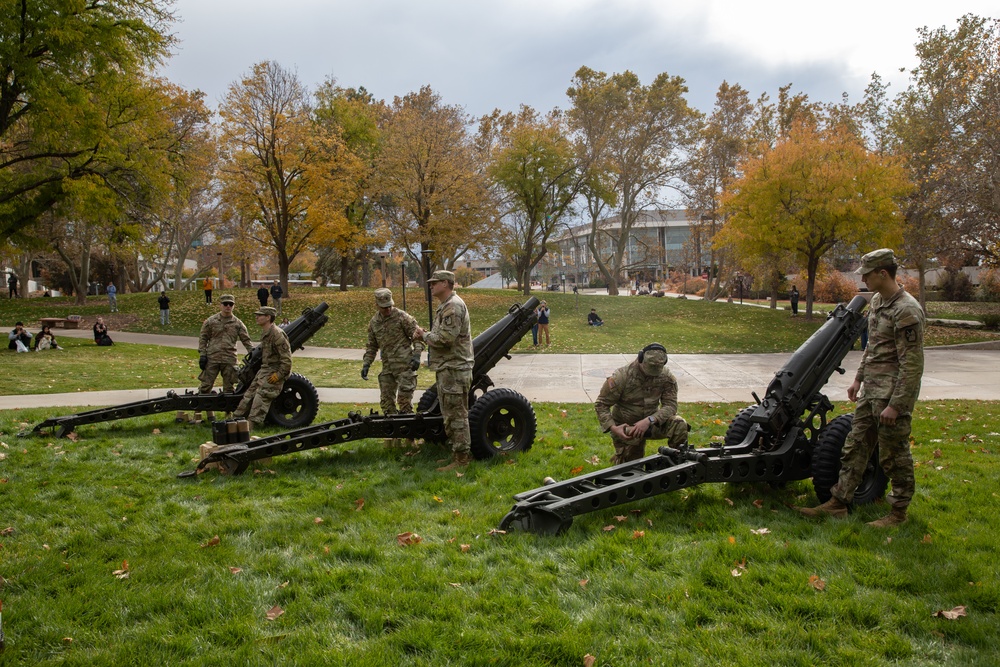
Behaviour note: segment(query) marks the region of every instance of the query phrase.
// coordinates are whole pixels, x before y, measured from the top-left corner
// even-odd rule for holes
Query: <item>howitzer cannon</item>
[[[204,394],[189,390],[182,394],[170,390],[162,397],[47,419],[34,427],[34,433],[42,433],[51,428],[54,437],[63,437],[80,425],[130,418],[178,410],[231,412],[239,405],[244,393],[261,367],[262,353],[258,345],[246,354],[238,371],[238,384],[232,393],[215,392]],[[274,399],[268,414],[268,421],[287,428],[298,428],[309,425],[317,415],[319,400],[315,387],[302,375],[292,373],[286,381],[279,396]],[[323,302],[314,308],[306,308],[301,316],[284,327],[293,353],[298,350],[328,321],[327,303]]]
[[[827,416],[834,406],[820,391],[834,371],[844,373],[840,365],[867,322],[862,312],[867,302],[863,296],[856,296],[847,306],[839,305],[826,321],[790,358],[769,383],[763,399],[741,411],[731,422],[722,445],[697,449],[686,446],[679,449],[661,447],[655,455],[514,495],[516,504],[500,523],[500,529],[515,528],[542,534],[558,534],[569,528],[575,515],[592,512],[708,482],[761,482],[780,483],[812,477],[817,495],[823,501],[830,498],[830,488],[836,483],[840,465],[840,454],[854,415],[840,415],[828,423]],[[883,495],[887,481],[878,464],[876,451],[855,494],[855,503],[870,502]]]
[[[512,305],[505,316],[473,339],[475,358],[469,399],[470,407],[469,415],[472,455],[478,460],[485,460],[502,454],[529,450],[533,443],[537,425],[534,411],[529,401],[518,392],[505,388],[491,389],[494,385],[488,374],[502,358],[509,358],[509,352],[537,321],[535,310],[539,302],[536,297],[530,297],[525,303]],[[350,411],[348,418],[319,424],[254,440],[249,443],[222,447],[201,460],[195,470],[179,473],[179,477],[195,476],[210,464],[217,464],[224,474],[242,474],[253,460],[370,438],[422,439],[441,443],[445,438],[444,424],[434,385],[423,392],[416,413],[383,415],[373,411],[366,415]]]

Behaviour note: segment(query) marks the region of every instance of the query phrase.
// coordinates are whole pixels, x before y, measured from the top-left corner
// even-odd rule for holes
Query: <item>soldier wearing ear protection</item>
[[[611,433],[615,450],[611,463],[616,465],[645,457],[646,439],[667,439],[669,446],[676,448],[687,443],[689,426],[683,418],[677,415],[677,403],[678,387],[676,379],[666,366],[667,352],[664,345],[653,343],[641,349],[635,361],[618,369],[605,382],[595,403],[595,409],[602,429],[607,433]]]

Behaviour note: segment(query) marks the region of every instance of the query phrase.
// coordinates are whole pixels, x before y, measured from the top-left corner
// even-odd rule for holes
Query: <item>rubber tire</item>
[[[725,447],[733,447],[741,444],[746,436],[749,432],[752,425],[750,418],[758,406],[755,404],[742,409],[730,423],[725,435],[724,443]]]
[[[425,413],[435,415],[440,415],[440,407],[438,400],[435,384],[424,391],[417,405],[416,411],[419,413]]]
[[[279,426],[287,430],[293,430],[309,426],[314,420],[319,410],[319,399],[317,390],[308,379],[298,373],[292,373],[285,381],[280,394],[273,400],[268,413],[266,421]]]
[[[841,455],[843,447],[852,428],[853,414],[839,415],[827,424],[820,434],[815,448],[813,452],[811,465],[814,490],[820,502],[826,502],[832,497],[831,488],[838,482],[841,465]],[[861,481],[854,493],[853,504],[859,505],[871,503],[884,496],[889,481],[878,463],[878,447],[873,451]]]
[[[536,416],[530,402],[521,394],[511,389],[501,388],[488,391],[479,398],[469,411],[469,418],[471,441],[471,453],[476,460],[487,460],[503,454],[526,451],[531,448],[536,434],[537,425]]]

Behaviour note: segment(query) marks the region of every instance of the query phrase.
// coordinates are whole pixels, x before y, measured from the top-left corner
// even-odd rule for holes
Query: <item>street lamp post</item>
[[[401,268],[402,301],[403,310],[406,311],[406,291],[407,281],[405,263],[405,254],[401,256],[400,264]]]
[[[223,275],[222,252],[217,252],[218,261],[219,269],[219,289],[224,289]]]
[[[381,265],[380,271],[381,277],[382,287],[385,288],[387,283],[386,282],[386,257],[385,253],[380,253]]]
[[[429,328],[433,328],[433,311],[431,293],[429,280],[431,276],[430,273],[430,256],[434,251],[422,246],[421,253],[422,265],[425,278],[425,297],[427,301]]]

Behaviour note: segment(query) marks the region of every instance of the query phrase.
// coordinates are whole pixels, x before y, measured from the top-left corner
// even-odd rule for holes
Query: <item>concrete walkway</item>
[[[514,354],[510,360],[503,360],[490,375],[497,386],[515,389],[533,402],[591,403],[597,396],[604,379],[616,369],[635,358],[630,354],[552,354],[544,353]],[[751,391],[760,394],[791,354],[787,353],[767,354],[670,354],[669,367],[678,379],[680,402],[753,402]],[[1000,400],[1000,349],[981,349],[969,345],[925,349],[925,367],[920,398],[924,400],[943,399],[967,399]],[[39,407],[72,407],[114,405],[163,396],[167,389],[128,390],[0,397],[0,409]],[[377,407],[379,396],[377,387],[369,389],[319,388],[320,401],[330,403],[361,403]],[[115,341],[197,349],[197,339],[190,337],[112,332]],[[824,392],[833,400],[846,400],[846,390],[852,381],[861,353],[856,351],[848,354],[844,364],[846,375],[834,374]],[[306,346],[295,357],[362,360],[363,350]],[[59,331],[59,336],[90,337],[91,331]]]

